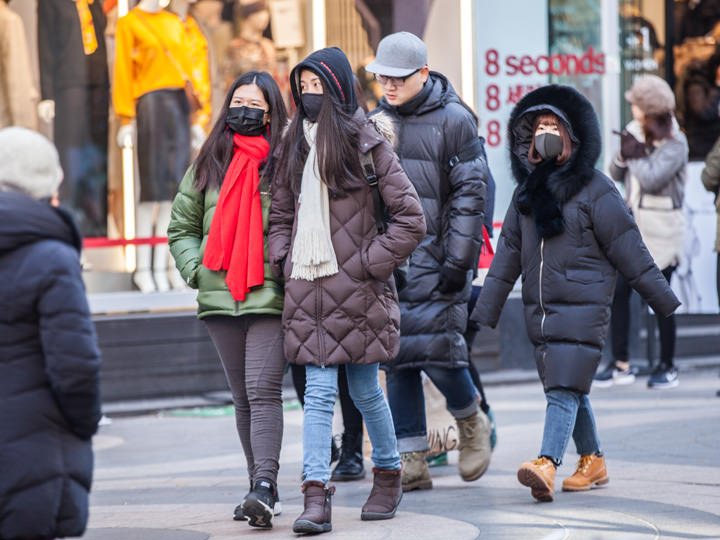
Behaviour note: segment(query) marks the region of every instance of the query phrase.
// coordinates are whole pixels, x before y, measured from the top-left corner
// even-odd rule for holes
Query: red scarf
[[[203,265],[214,271],[227,270],[226,282],[234,300],[244,301],[251,288],[264,283],[263,223],[260,189],[259,167],[266,160],[269,150],[269,143],[261,136],[250,137],[234,134],[233,139],[234,147],[232,160],[224,178],[213,217],[204,254]]]

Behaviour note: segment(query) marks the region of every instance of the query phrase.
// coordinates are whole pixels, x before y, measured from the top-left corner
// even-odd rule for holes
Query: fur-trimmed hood
[[[397,138],[392,118],[384,111],[379,111],[381,112],[368,117],[368,119],[378,133],[388,141],[394,149],[396,146]]]
[[[568,162],[554,170],[549,176],[546,184],[556,201],[562,205],[569,200],[591,181],[595,171],[595,165],[601,153],[601,138],[598,118],[591,104],[580,92],[569,86],[551,84],[537,89],[529,93],[521,99],[511,113],[508,129],[510,158],[513,174],[518,184],[523,184],[535,167],[528,161],[528,152],[533,135],[532,128],[537,115],[545,111],[553,112],[565,123],[575,147]]]

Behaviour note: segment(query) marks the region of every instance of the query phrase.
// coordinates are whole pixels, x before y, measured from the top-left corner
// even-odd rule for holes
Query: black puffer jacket
[[[411,256],[407,287],[400,292],[401,310],[401,339],[400,352],[390,368],[435,366],[456,367],[467,365],[468,353],[464,337],[472,273],[476,269],[482,240],[482,229],[486,192],[487,164],[482,155],[456,164],[448,173],[446,169],[448,161],[477,140],[477,119],[461,102],[448,80],[442,74],[432,72],[421,93],[409,102],[398,107],[390,106],[383,97],[376,112],[385,111],[392,118],[397,136],[396,150],[402,166],[420,197],[427,227],[427,235]],[[438,289],[441,269],[444,265],[459,274],[467,274],[467,285],[457,293],[441,293]]]
[[[522,276],[522,295],[528,335],[535,347],[535,359],[545,390],[561,387],[587,393],[600,359],[609,321],[617,268],[660,315],[669,316],[680,304],[645,247],[637,227],[621,196],[610,179],[593,168],[602,150],[598,121],[590,102],[572,87],[552,85],[531,92],[520,101],[511,114],[509,125],[510,157],[514,175],[519,184],[506,215],[495,256],[472,316],[480,324],[495,328],[503,305],[517,278]],[[517,208],[518,191],[533,168],[527,158],[535,115],[546,110],[552,111],[564,120],[576,144],[569,161],[549,174],[546,185],[553,198],[562,206],[563,230],[559,235],[541,239],[537,230],[546,224],[536,222],[532,215],[522,215]]]
[[[0,539],[9,540],[82,536],[88,519],[88,494],[92,480],[93,458],[90,438],[95,432],[100,416],[99,383],[100,356],[86,299],[79,261],[80,237],[69,216],[46,204],[16,193],[0,192]]]

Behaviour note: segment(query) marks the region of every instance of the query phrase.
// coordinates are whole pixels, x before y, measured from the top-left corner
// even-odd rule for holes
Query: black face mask
[[[306,93],[301,96],[302,107],[306,118],[311,122],[316,122],[322,106],[323,98],[323,94],[316,94]]]
[[[262,134],[265,128],[264,115],[265,117],[265,110],[261,108],[248,107],[244,106],[238,107],[229,107],[226,119],[226,124],[231,130],[240,135],[247,136],[257,136]]]
[[[563,151],[563,140],[561,136],[551,133],[544,133],[535,136],[535,148],[540,156],[545,160],[556,158]]]

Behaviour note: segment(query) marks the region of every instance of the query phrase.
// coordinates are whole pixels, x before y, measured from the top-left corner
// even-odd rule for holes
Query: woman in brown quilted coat
[[[314,52],[293,69],[290,79],[297,112],[274,158],[277,162],[269,221],[269,253],[275,272],[285,277],[285,302],[283,316],[286,358],[291,362],[307,366],[303,434],[303,473],[304,511],[292,528],[297,533],[317,533],[332,530],[330,500],[334,487],[329,486],[332,418],[337,389],[337,366],[345,363],[350,395],[363,416],[373,446],[374,480],[372,491],[361,513],[362,520],[392,519],[401,499],[401,464],[389,407],[378,381],[378,364],[392,360],[398,351],[400,314],[393,270],[407,258],[425,235],[425,222],[418,196],[399,164],[390,144],[380,135],[358,107],[349,62],[340,48],[329,48]],[[361,167],[360,154],[372,157],[379,192],[387,212],[387,227],[378,232],[374,214],[373,191]]]

